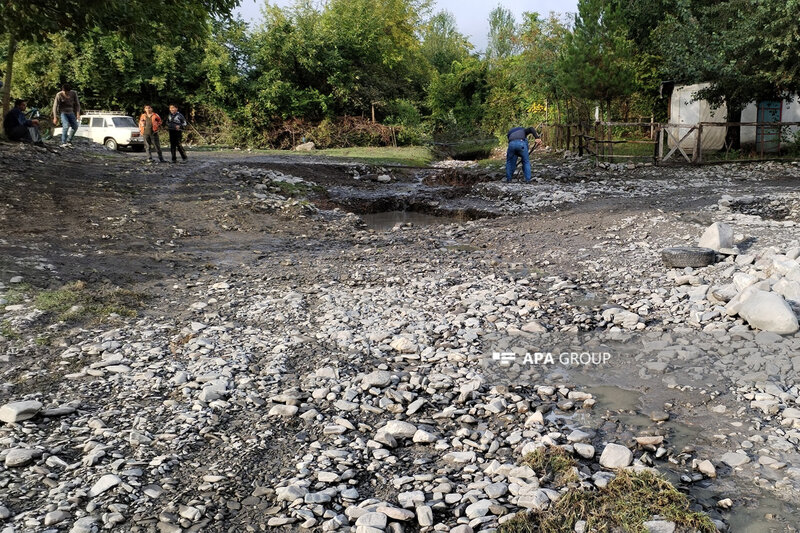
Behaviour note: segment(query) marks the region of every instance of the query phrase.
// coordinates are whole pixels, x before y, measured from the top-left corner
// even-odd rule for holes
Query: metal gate
[[[779,126],[773,126],[759,125],[756,131],[756,150],[761,153],[774,153],[780,151],[781,129]],[[757,123],[781,123],[782,104],[780,101],[761,101],[758,105]]]

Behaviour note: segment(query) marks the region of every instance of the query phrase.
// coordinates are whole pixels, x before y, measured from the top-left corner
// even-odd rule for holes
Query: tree
[[[517,52],[516,35],[517,29],[514,14],[509,10],[499,5],[489,13],[489,27],[488,40],[486,52],[486,59],[490,61],[502,60],[509,57]]]
[[[635,63],[635,46],[627,35],[627,30],[619,9],[605,0],[579,0],[578,13],[575,17],[574,30],[567,37],[560,68],[560,80],[564,87],[579,97],[600,102],[606,111],[610,110],[612,101],[628,97],[637,90]]]
[[[433,68],[440,74],[450,72],[454,62],[462,62],[468,57],[473,47],[466,37],[457,31],[455,19],[452,13],[444,10],[435,15],[425,24],[422,34],[422,53]]]
[[[181,35],[187,42],[200,42],[206,35],[205,29],[210,18],[228,16],[238,0],[168,0],[158,3],[147,0],[6,0],[0,4],[0,32],[7,34],[6,80],[3,96],[3,111],[7,112],[13,81],[14,56],[20,44],[41,42],[50,35],[63,31],[76,35],[81,35],[92,32],[111,35],[116,42],[140,45],[143,37],[152,38],[152,30],[160,29],[173,36]],[[168,51],[155,49],[152,58],[157,62],[169,57]]]

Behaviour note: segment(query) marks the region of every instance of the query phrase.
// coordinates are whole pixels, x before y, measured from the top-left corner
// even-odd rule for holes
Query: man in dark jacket
[[[167,122],[172,162],[173,163],[177,162],[176,153],[176,149],[180,154],[184,163],[187,159],[185,151],[182,145],[182,135],[184,130],[188,124],[184,116],[180,113],[175,105],[170,105],[169,109],[170,113]]]
[[[522,157],[523,169],[526,184],[531,181],[531,170],[529,156],[529,148],[527,138],[528,135],[534,135],[536,146],[542,143],[541,139],[537,131],[532,127],[526,128],[516,127],[509,130],[507,135],[508,141],[508,145],[506,161],[506,182],[511,182],[514,170],[517,164],[517,158]]]
[[[39,121],[35,119],[31,120],[27,119],[25,115],[27,104],[25,100],[17,99],[14,106],[6,115],[3,122],[3,128],[7,137],[12,141],[31,142],[41,146],[42,142],[38,134],[38,127]]]

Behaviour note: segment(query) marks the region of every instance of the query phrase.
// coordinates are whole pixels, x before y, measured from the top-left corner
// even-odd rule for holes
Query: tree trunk
[[[2,99],[2,114],[4,117],[10,108],[10,96],[13,68],[13,64],[14,56],[16,51],[17,41],[13,32],[9,32],[8,53]]]

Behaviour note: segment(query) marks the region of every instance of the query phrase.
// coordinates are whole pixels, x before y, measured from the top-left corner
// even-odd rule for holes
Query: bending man
[[[529,148],[527,138],[528,135],[534,135],[536,146],[542,143],[541,139],[537,131],[532,127],[526,128],[517,127],[510,129],[507,135],[508,141],[508,145],[506,161],[506,182],[511,183],[518,156],[522,158],[524,176],[526,184],[531,181],[531,170],[529,156]]]

